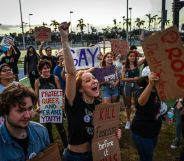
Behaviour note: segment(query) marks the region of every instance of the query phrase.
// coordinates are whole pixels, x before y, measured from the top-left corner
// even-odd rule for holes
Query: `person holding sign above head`
[[[19,73],[18,67],[18,63],[21,53],[20,51],[14,43],[13,41],[11,42],[9,42],[11,46],[8,50],[3,53],[6,55],[2,56],[1,60],[1,64],[5,63],[9,65],[10,66],[12,70],[14,75],[15,75],[15,80],[18,81],[19,81],[18,75]]]
[[[127,55],[125,63],[122,67],[122,81],[124,81],[124,91],[126,110],[127,117],[127,121],[125,127],[125,129],[130,129],[130,125],[131,107],[131,102],[132,96],[134,99],[134,103],[135,101],[135,91],[139,88],[137,83],[140,77],[139,68],[140,65],[145,61],[145,57],[143,58],[139,61],[137,59],[136,53],[133,51],[129,51],[129,53]]]
[[[65,108],[67,116],[68,126],[68,142],[69,142],[67,151],[64,154],[64,161],[93,161],[91,150],[92,150],[91,144],[94,133],[94,128],[92,122],[92,118],[95,107],[95,105],[100,104],[100,100],[98,99],[99,93],[99,84],[97,79],[88,71],[83,70],[77,72],[75,68],[73,58],[70,49],[68,40],[69,30],[69,23],[64,22],[59,26],[59,30],[61,35],[61,40],[64,53],[65,67],[67,72],[66,79],[65,102]],[[120,131],[118,131],[118,137],[122,136],[121,135]]]
[[[135,115],[133,119],[131,127],[132,133],[132,137],[137,149],[140,159],[140,161],[153,161],[153,153],[157,143],[157,139],[161,128],[162,122],[163,112],[160,99],[159,98],[155,87],[156,85],[159,81],[159,77],[156,73],[152,72],[151,73],[148,66],[144,68],[142,72],[142,76],[139,83],[140,87],[136,93],[138,97],[135,103],[136,111]]]
[[[35,122],[30,121],[32,117],[33,108],[37,102],[37,98],[35,94],[32,90],[27,87],[20,84],[11,84],[2,92],[0,102],[0,114],[4,116],[5,120],[4,124],[0,128],[0,161],[24,161],[32,158],[40,152],[47,148],[50,143],[48,134],[47,129],[40,124]]]
[[[50,73],[51,71],[51,62],[45,59],[43,60],[41,60],[38,65],[38,70],[40,74],[40,76],[35,82],[35,92],[37,95],[39,99],[39,90],[42,89],[48,90],[51,89],[60,89],[60,85],[59,78]],[[59,134],[60,134],[61,140],[62,138],[64,148],[66,148],[68,143],[66,133],[64,128],[63,123],[45,123],[45,126],[48,130],[51,143],[53,142],[52,125],[55,124]],[[49,100],[48,103],[49,105]],[[39,105],[40,107],[40,102]]]
[[[44,55],[43,50],[43,46],[45,42],[43,41],[42,40],[40,47],[39,48],[39,52],[41,60],[44,60],[45,59],[50,61],[52,65],[51,68],[51,73],[53,73],[53,71],[57,63],[57,58],[56,57],[52,55],[52,48],[49,46],[46,47],[45,50],[46,55]]]
[[[113,66],[115,67],[114,70],[114,74],[112,74],[108,76],[106,76],[106,78],[104,82],[102,84],[102,89],[103,87],[102,92],[103,102],[106,103],[110,103],[117,102],[117,101],[119,94],[119,79],[116,68],[113,64],[113,53],[111,52],[109,52],[104,55],[103,56],[101,63],[101,67],[105,68]]]

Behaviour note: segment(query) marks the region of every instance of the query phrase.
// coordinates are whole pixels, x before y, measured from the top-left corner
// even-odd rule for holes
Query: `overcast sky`
[[[34,14],[30,18],[31,25],[36,24],[42,24],[42,22],[50,23],[54,19],[59,22],[66,21],[70,21],[70,11],[74,11],[71,15],[72,24],[76,24],[78,19],[83,18],[85,23],[89,23],[95,25],[101,25],[112,24],[113,18],[117,19],[117,22],[122,21],[122,16],[126,16],[126,0],[64,0],[21,0],[23,17],[23,21],[29,23],[29,14]],[[20,19],[20,15],[19,0],[1,0],[1,6],[0,23],[10,25],[16,25],[20,24],[21,20]],[[160,15],[161,7],[161,0],[129,0],[129,7],[132,7],[132,18],[135,18],[145,16],[145,14],[150,13],[156,14]],[[171,15],[171,4],[172,0],[166,0],[166,8],[169,10],[167,14]]]
[[[31,25],[42,25],[43,22],[50,26],[51,20],[55,20],[59,22],[70,21],[70,15],[71,17],[72,27],[75,31],[79,19],[83,18],[85,24],[89,23],[89,25],[99,28],[106,27],[113,24],[113,19],[116,19],[118,23],[123,21],[123,16],[126,16],[127,0],[64,0],[21,0],[22,9],[23,21],[27,23],[25,30],[29,30],[29,21]],[[1,4],[0,24],[3,24],[0,27],[0,35],[11,32],[22,32],[20,27],[16,28],[10,27],[3,27],[3,25],[20,25],[21,23],[20,13],[19,0],[0,0]],[[129,5],[132,9],[131,13],[132,21],[133,23],[137,17],[138,17],[147,21],[148,20],[145,14],[149,14],[153,15],[157,14],[160,18],[161,14],[161,4],[162,0],[129,0]],[[166,0],[166,8],[168,11],[168,19],[170,19],[170,26],[172,23],[172,4],[173,0]],[[184,7],[180,14],[180,22],[184,23]],[[69,11],[73,11],[72,15]],[[34,14],[30,17],[29,14]],[[180,0],[180,1],[184,1],[184,0]]]

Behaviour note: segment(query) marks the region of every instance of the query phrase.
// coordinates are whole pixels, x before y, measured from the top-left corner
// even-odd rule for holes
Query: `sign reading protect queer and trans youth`
[[[62,103],[63,95],[63,94],[61,89],[44,89],[46,90],[41,89],[40,91],[39,89],[39,100],[41,113],[40,114],[40,123],[62,123],[62,107],[61,109],[63,102]]]
[[[111,80],[116,80],[117,78],[117,74],[116,69],[114,65],[112,65],[112,66],[104,68],[96,68],[95,71],[95,76],[98,80],[99,82],[103,82],[107,81],[107,82]]]
[[[94,114],[94,118],[93,123],[94,121],[94,135],[92,143],[92,145],[93,161],[121,161],[120,151],[119,142],[116,136],[116,132],[119,126],[119,119],[120,103],[114,103],[110,104],[101,104],[96,106],[95,109]]]
[[[179,98],[183,98],[184,88],[184,49],[182,46],[182,42],[180,38],[180,35],[177,28],[176,27],[172,27],[167,29],[162,32],[157,33],[154,35],[150,36],[143,41],[142,44],[145,56],[148,63],[151,71],[155,72],[159,75],[160,79],[156,87],[160,98],[162,100],[175,100]]]
[[[99,46],[96,46],[92,47],[88,47],[76,48],[72,48],[70,49],[74,60],[74,64],[77,70],[78,69],[83,69],[97,66],[99,63],[99,59],[98,61],[97,56],[100,52],[100,48]]]
[[[43,26],[41,27],[35,27],[35,34],[34,32],[35,37],[35,41],[51,41],[51,29]]]

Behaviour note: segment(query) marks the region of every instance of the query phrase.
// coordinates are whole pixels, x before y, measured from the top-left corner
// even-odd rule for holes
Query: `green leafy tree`
[[[84,32],[83,31],[85,26],[86,28],[86,24],[85,24],[83,19],[79,19],[78,22],[77,27],[80,29],[81,33],[81,41],[83,41],[83,36]]]
[[[53,26],[54,27],[54,31],[56,31],[59,25],[59,23],[55,20],[51,20],[51,22],[50,26]]]

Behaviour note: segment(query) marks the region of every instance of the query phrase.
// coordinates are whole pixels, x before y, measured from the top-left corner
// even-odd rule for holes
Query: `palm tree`
[[[59,23],[55,20],[51,20],[51,22],[50,26],[54,26],[54,31],[56,31],[57,27],[58,29]]]
[[[139,19],[141,18],[136,18],[135,22],[137,27],[138,27],[140,31],[142,25],[143,27],[145,22],[146,21]]]
[[[121,17],[123,18],[123,29],[124,31],[124,26],[125,22],[124,24],[125,20],[125,16]]]
[[[79,23],[77,25],[78,28],[80,28],[81,34],[81,41],[83,41],[83,30],[85,26],[86,28],[86,24],[85,24],[83,19],[79,19],[78,21]]]
[[[148,29],[150,32],[151,23],[155,21],[157,16],[158,15],[154,15],[152,18],[151,14],[146,14],[146,15],[148,18]]]
[[[42,21],[42,25],[44,28],[47,24],[43,22]]]
[[[114,26],[118,25],[117,24],[117,20],[115,19],[113,19]]]

